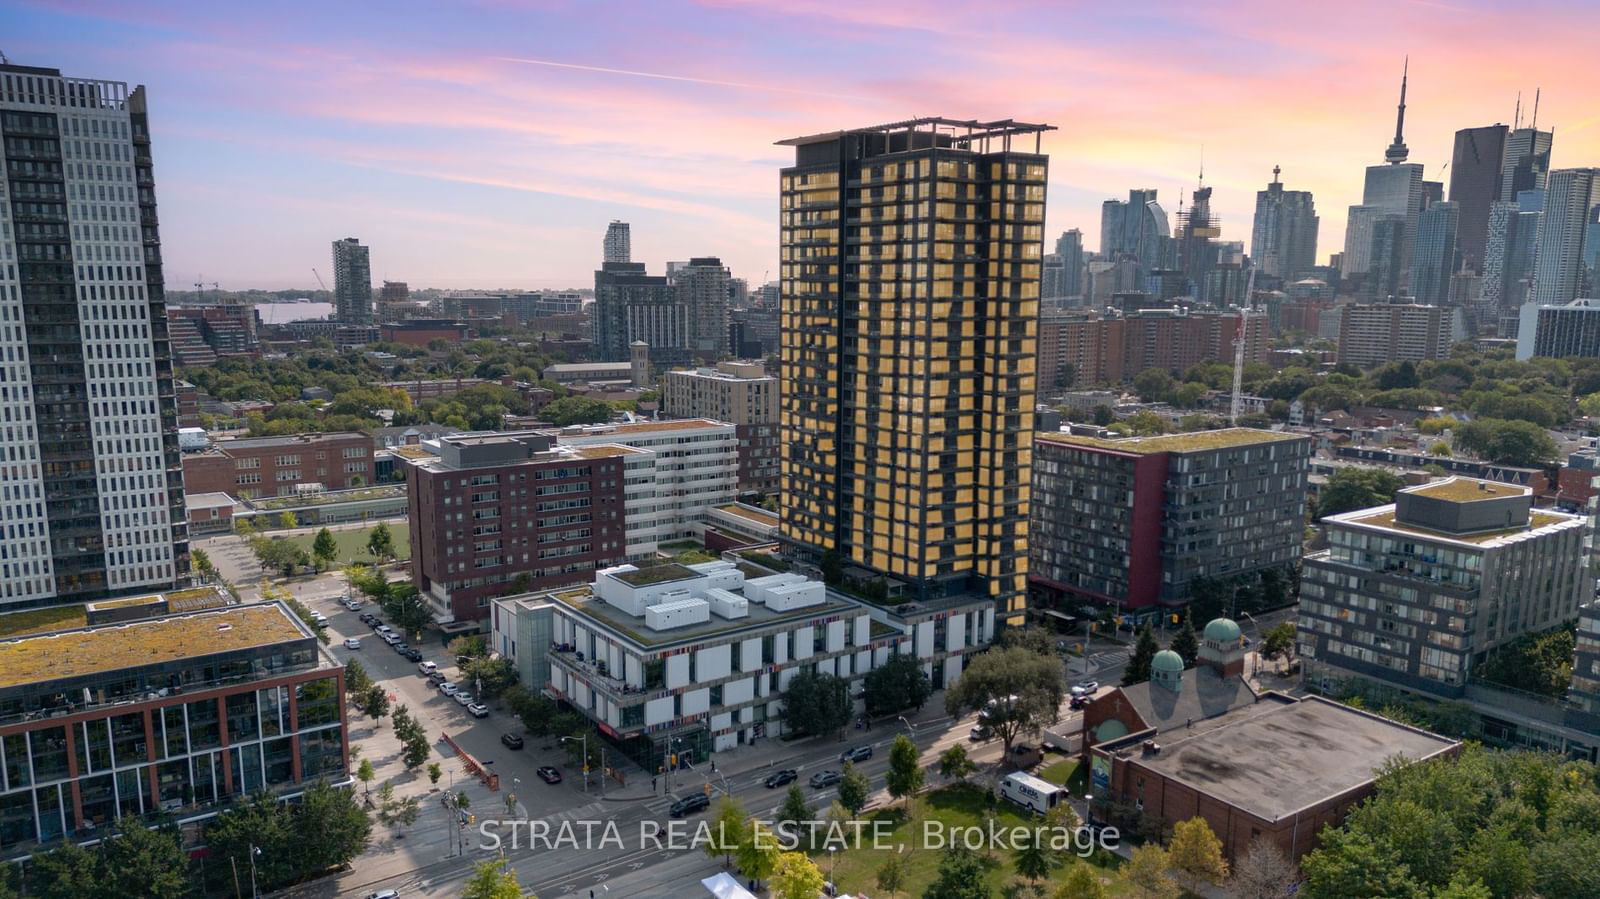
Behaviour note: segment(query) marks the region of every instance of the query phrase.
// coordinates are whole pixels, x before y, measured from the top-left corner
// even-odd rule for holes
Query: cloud
[[[756,84],[660,73],[638,71],[552,61],[510,57],[494,57],[499,61],[580,71],[726,87],[748,90],[832,97],[840,99],[862,100],[866,98],[774,85]]]

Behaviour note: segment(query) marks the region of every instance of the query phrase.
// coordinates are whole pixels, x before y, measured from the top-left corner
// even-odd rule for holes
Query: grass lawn
[[[1036,772],[1042,779],[1065,786],[1071,795],[1082,797],[1087,792],[1086,779],[1086,772],[1077,759],[1063,759],[1042,767]]]
[[[0,638],[53,631],[87,626],[86,610],[82,604],[12,612],[0,616]]]
[[[338,547],[337,565],[342,565],[352,560],[365,563],[377,561],[367,553],[366,546],[372,528],[331,531]],[[397,562],[409,559],[409,525],[404,522],[389,522]],[[315,536],[314,532],[287,538],[311,552]]]
[[[908,847],[907,882],[900,895],[919,896],[937,879],[941,851],[924,843],[925,821],[905,821],[899,802],[890,807],[869,813],[862,831],[863,846],[839,852],[833,861],[833,880],[841,893],[879,895],[874,878],[888,850],[873,848],[873,820],[883,820],[888,831],[887,843]],[[921,813],[927,821],[938,821],[949,827],[986,827],[990,809],[985,793],[975,786],[953,786],[925,793],[920,801]],[[1013,853],[999,848],[989,854],[992,863],[987,875],[988,884],[997,896],[1001,887],[1014,876]],[[1113,896],[1121,891],[1116,871],[1123,861],[1113,854],[1098,849],[1086,860],[1098,869]],[[1042,820],[1002,801],[992,808],[996,829],[1039,824]],[[827,877],[831,866],[827,852],[814,853],[814,859]]]

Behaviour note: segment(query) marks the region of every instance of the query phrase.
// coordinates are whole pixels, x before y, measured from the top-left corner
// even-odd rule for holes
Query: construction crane
[[[313,266],[312,270],[317,282],[322,290],[326,292],[328,289],[315,268]]]
[[[1229,421],[1231,427],[1237,427],[1242,405],[1242,378],[1250,317],[1253,311],[1253,287],[1257,269],[1253,264],[1247,280],[1245,305],[1240,314],[1239,331],[1235,341],[1235,353]]]

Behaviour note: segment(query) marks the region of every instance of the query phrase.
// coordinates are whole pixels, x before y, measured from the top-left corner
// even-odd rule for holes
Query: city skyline
[[[1579,34],[1552,29],[1548,41],[1485,48],[1485,37],[1560,16],[1565,4],[1514,11],[1423,3],[1381,7],[1387,28],[1376,38],[1358,11],[1234,12],[1223,18],[1172,7],[1124,20],[1021,3],[1006,17],[953,5],[929,18],[902,4],[865,10],[756,3],[631,8],[632,32],[614,32],[616,18],[593,10],[531,11],[498,6],[380,18],[359,10],[308,8],[292,16],[240,13],[224,25],[181,3],[123,14],[94,7],[11,4],[5,50],[13,62],[116,74],[151,91],[155,139],[165,147],[163,221],[172,285],[218,281],[225,287],[313,288],[330,240],[353,233],[373,248],[372,277],[428,286],[580,287],[592,278],[599,235],[613,218],[633,223],[636,259],[655,265],[712,253],[753,282],[778,264],[771,171],[785,155],[772,141],[840,121],[889,123],[930,109],[979,118],[998,107],[1026,120],[1069,122],[1042,147],[1058,164],[1050,184],[1046,232],[1096,231],[1101,201],[1153,186],[1170,212],[1192,188],[1202,154],[1224,240],[1247,240],[1255,193],[1279,164],[1285,180],[1335,211],[1360,201],[1362,167],[1379,162],[1391,132],[1401,58],[1412,56],[1405,141],[1430,180],[1440,178],[1458,129],[1511,121],[1519,90],[1527,123],[1533,90],[1543,85],[1539,124],[1560,131],[1553,169],[1600,163],[1600,131],[1577,86],[1600,78],[1600,64],[1581,52]],[[1343,243],[1343,215],[1325,220],[1319,262]],[[922,52],[943,33],[978,34],[940,54]],[[818,76],[817,55],[837,60],[853,77]],[[1132,41],[1144,49],[1135,57],[1101,48]],[[974,77],[949,75],[952,56]]]

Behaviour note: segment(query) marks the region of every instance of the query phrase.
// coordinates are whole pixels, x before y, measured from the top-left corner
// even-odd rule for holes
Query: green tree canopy
[[[946,710],[955,717],[977,711],[984,714],[984,722],[1001,737],[1007,754],[1018,737],[1055,721],[1065,692],[1065,673],[1059,655],[1034,652],[1019,646],[984,651],[973,658],[956,682],[945,691]]]
[[[869,715],[880,716],[921,707],[932,691],[931,681],[917,658],[909,653],[897,653],[882,665],[869,671],[863,679],[863,690],[866,707]]]
[[[1340,468],[1330,477],[1317,496],[1317,512],[1319,518],[1342,513],[1386,504],[1393,501],[1394,495],[1405,484],[1398,476],[1384,469],[1357,467]]]
[[[802,733],[820,735],[840,731],[850,723],[852,710],[847,681],[830,674],[812,671],[802,671],[791,678],[788,688],[783,693],[783,719],[788,726]]]

